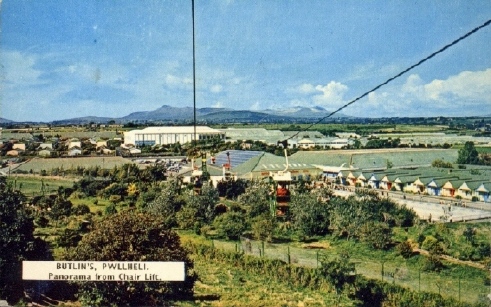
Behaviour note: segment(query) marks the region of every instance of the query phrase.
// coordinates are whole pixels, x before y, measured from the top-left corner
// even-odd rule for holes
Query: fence
[[[372,259],[351,257],[349,260],[355,264],[356,272],[370,279],[376,279],[391,283],[419,292],[421,291],[441,294],[444,298],[452,298],[459,301],[472,303],[489,301],[487,296],[490,292],[489,286],[486,286],[483,279],[479,278],[465,278],[452,276],[430,272],[425,272],[420,269],[415,269],[403,261],[395,259],[379,259],[377,262]],[[334,253],[326,249],[311,249],[298,247],[294,247],[284,244],[273,244],[260,241],[256,241],[245,238],[241,238],[240,242],[234,242],[211,240],[211,244],[215,248],[231,252],[240,252],[260,257],[266,257],[272,259],[278,259],[294,265],[314,268],[319,266],[323,258],[334,259],[339,255]]]

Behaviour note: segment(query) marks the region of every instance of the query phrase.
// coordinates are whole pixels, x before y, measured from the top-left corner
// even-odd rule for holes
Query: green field
[[[38,173],[44,170],[48,171],[55,168],[61,168],[67,170],[74,169],[78,167],[83,167],[88,168],[98,166],[105,169],[109,169],[129,163],[134,163],[130,160],[117,156],[111,156],[107,157],[85,157],[63,158],[34,158],[19,166],[16,170],[20,170],[22,172],[31,172]]]
[[[35,176],[21,175],[13,175],[8,177],[8,181],[17,189],[21,191],[24,195],[29,196],[41,195],[44,190],[44,193],[53,193],[57,191],[60,186],[65,187],[72,187],[75,181],[74,179],[70,178],[52,178]]]
[[[397,132],[406,133],[416,132],[420,133],[425,132],[443,132],[447,130],[449,126],[439,125],[413,125],[403,124],[399,125],[389,124],[346,124],[320,123],[308,130],[318,131],[327,130],[341,132],[354,132],[358,130],[370,132],[397,133]],[[233,128],[263,128],[271,130],[276,130],[289,129],[293,127],[298,130],[302,130],[310,127],[310,124],[297,124],[293,125],[287,124],[262,124],[242,125],[238,124],[233,126]],[[229,126],[219,125],[214,126],[214,128],[226,128]]]
[[[490,154],[491,152],[491,146],[475,146],[475,149],[479,152],[477,153],[484,154]],[[465,146],[462,144],[457,144],[452,146],[453,149],[461,149]]]

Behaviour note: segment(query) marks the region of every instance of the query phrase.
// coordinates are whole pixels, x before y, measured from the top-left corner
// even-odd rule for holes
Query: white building
[[[303,139],[297,142],[297,146],[300,148],[305,149],[313,148],[317,146],[318,147],[326,149],[328,148],[335,149],[339,149],[346,148],[353,143],[349,140],[348,139],[330,138],[322,138],[320,139]]]
[[[191,142],[194,138],[194,126],[173,126],[171,127],[148,127],[141,130],[132,130],[124,133],[124,144],[132,144],[136,146],[149,145],[147,146],[181,143],[181,144]],[[205,126],[196,126],[196,138],[199,140],[211,139],[217,137],[221,139],[225,139],[225,133]]]

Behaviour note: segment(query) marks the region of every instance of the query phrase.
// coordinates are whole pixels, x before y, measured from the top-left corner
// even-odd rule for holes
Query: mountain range
[[[228,108],[215,108],[211,107],[201,108],[196,108],[196,122],[209,124],[214,123],[250,123],[287,122],[296,122],[320,119],[330,114],[331,112],[319,106],[310,108],[306,107],[295,107],[287,109],[277,110],[269,109],[261,111],[239,110],[235,110]],[[106,123],[114,121],[115,123],[146,122],[175,122],[188,123],[194,121],[194,109],[191,107],[175,107],[167,105],[166,105],[152,111],[142,111],[134,112],[122,117],[117,118],[90,116],[52,121],[52,124],[58,125],[67,124]],[[339,113],[332,117],[337,118],[346,116]]]

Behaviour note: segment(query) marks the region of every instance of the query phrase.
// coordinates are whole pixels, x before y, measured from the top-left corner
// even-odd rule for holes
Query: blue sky
[[[258,110],[299,106],[321,106],[329,110],[334,110],[483,23],[491,18],[491,1],[358,1],[216,0],[195,0],[197,107],[223,107],[241,110]],[[154,110],[164,105],[193,107],[191,1],[140,0],[136,1],[80,0],[0,0],[0,117],[18,121],[47,121],[92,115],[96,116],[121,117],[133,112]],[[481,30],[460,43],[344,110],[343,114],[366,117],[491,115],[491,26]]]

